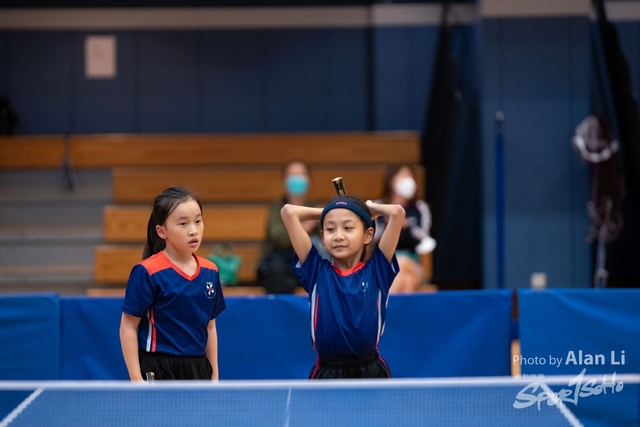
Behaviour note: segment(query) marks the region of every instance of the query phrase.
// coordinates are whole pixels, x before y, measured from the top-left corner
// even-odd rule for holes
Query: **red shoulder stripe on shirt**
[[[158,252],[150,257],[143,260],[139,264],[143,265],[150,275],[152,275],[158,272],[172,267],[172,263],[170,261],[162,252]]]
[[[196,256],[198,263],[199,264],[201,268],[206,268],[211,270],[218,271],[218,269],[217,265],[208,259],[198,256]]]

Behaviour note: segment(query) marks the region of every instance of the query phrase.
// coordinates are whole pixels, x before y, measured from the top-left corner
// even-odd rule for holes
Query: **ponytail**
[[[159,225],[163,225],[168,217],[175,209],[180,204],[189,200],[193,200],[197,202],[202,212],[202,205],[194,193],[181,187],[172,187],[165,190],[155,198],[152,211],[147,228],[147,240],[143,252],[143,259],[148,258],[163,250],[166,246],[166,242],[158,234],[156,228]]]
[[[154,219],[154,214],[153,211],[148,222],[147,233],[147,241],[144,248],[143,253],[142,260],[148,258],[164,249],[166,245],[164,239],[160,238],[156,230],[156,226],[158,225]]]

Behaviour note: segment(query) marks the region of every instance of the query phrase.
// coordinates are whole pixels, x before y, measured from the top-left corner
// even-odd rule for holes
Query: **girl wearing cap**
[[[395,254],[398,238],[404,222],[405,212],[401,205],[394,204],[379,204],[368,201],[364,203],[354,196],[338,196],[322,209],[286,204],[280,212],[289,235],[295,254],[292,264],[302,285],[309,295],[312,343],[318,354],[317,361],[310,374],[310,379],[373,378],[390,378],[390,371],[378,352],[377,345],[384,328],[389,289],[399,269]],[[322,243],[331,256],[333,262],[322,258],[314,247],[302,224],[306,221],[320,219]],[[388,220],[386,228],[370,258],[364,263],[365,247],[372,241],[374,234],[373,219],[380,215],[385,216]]]

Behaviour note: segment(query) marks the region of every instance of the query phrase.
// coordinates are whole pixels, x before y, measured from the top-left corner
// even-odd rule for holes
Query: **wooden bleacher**
[[[133,266],[141,260],[144,244],[134,245],[122,245],[106,244],[95,247],[95,278],[96,282],[106,285],[115,286],[121,286],[125,284]],[[245,244],[234,244],[233,247],[235,252],[242,257],[242,263],[239,270],[238,278],[240,283],[246,284],[255,281],[255,268],[261,253],[261,248],[259,243],[253,242]],[[203,243],[198,251],[198,255],[205,257],[213,251],[214,243]]]
[[[215,242],[228,241],[259,242],[264,239],[268,210],[266,205],[255,206],[251,205],[203,205],[203,216],[205,223],[203,241]],[[109,243],[144,243],[146,239],[146,231],[151,211],[151,206],[141,205],[113,205],[104,207],[104,232],[105,240]]]
[[[164,189],[176,185],[195,189],[202,203],[224,203],[253,202],[268,203],[282,196],[283,192],[281,165],[256,167],[236,166],[187,168],[181,167],[159,168],[114,168],[113,173],[113,197],[115,203],[147,203]],[[336,195],[330,180],[338,176],[343,177],[347,191],[364,199],[378,199],[384,184],[385,164],[361,165],[322,165],[318,166],[311,164],[311,186],[309,192],[309,198],[320,201],[327,200]],[[424,169],[420,166],[416,166],[417,175],[416,180],[420,183],[424,181]],[[423,197],[423,190],[420,185],[418,196]]]
[[[121,166],[220,166],[257,165],[280,166],[290,160],[298,159],[313,165],[336,164],[336,157],[349,160],[349,165],[420,163],[420,150],[419,135],[415,132],[392,131],[386,132],[293,133],[281,134],[127,134],[35,136],[20,136],[0,137],[0,168],[58,168],[62,163],[66,149],[75,168],[111,168]]]
[[[0,168],[58,168],[66,157],[75,168],[107,168],[112,170],[113,204],[104,207],[104,229],[105,243],[96,247],[94,253],[94,279],[101,287],[87,292],[96,295],[120,295],[133,265],[140,260],[153,198],[166,187],[178,185],[195,190],[204,206],[205,233],[199,254],[205,256],[212,252],[214,243],[230,243],[243,259],[239,274],[239,281],[246,286],[255,283],[256,264],[260,257],[260,245],[264,237],[269,202],[283,195],[281,169],[284,164],[297,158],[311,165],[312,177],[309,197],[323,203],[335,195],[331,179],[337,176],[343,176],[347,191],[364,199],[381,197],[385,167],[390,164],[411,164],[416,166],[419,198],[424,196],[422,185],[425,172],[420,165],[420,140],[417,132],[343,132],[338,133],[270,134],[186,134],[141,135],[140,134],[0,137]],[[260,288],[244,286],[236,289],[241,293],[260,293]],[[422,262],[430,276],[431,257],[426,257]]]

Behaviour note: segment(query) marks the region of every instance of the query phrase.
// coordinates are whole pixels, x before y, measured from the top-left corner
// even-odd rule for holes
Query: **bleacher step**
[[[55,242],[71,242],[94,241],[103,239],[103,232],[101,226],[81,225],[66,225],[54,227],[41,225],[39,226],[0,226],[0,246],[33,243],[41,243],[45,244]]]
[[[0,293],[7,293],[52,292],[63,294],[76,294],[80,295],[85,293],[87,289],[93,287],[93,265],[51,265],[47,266],[39,265],[21,265],[19,266],[0,266]]]
[[[0,266],[41,265],[93,265],[93,247],[103,242],[102,229],[98,226],[60,226],[8,227],[0,227]]]

